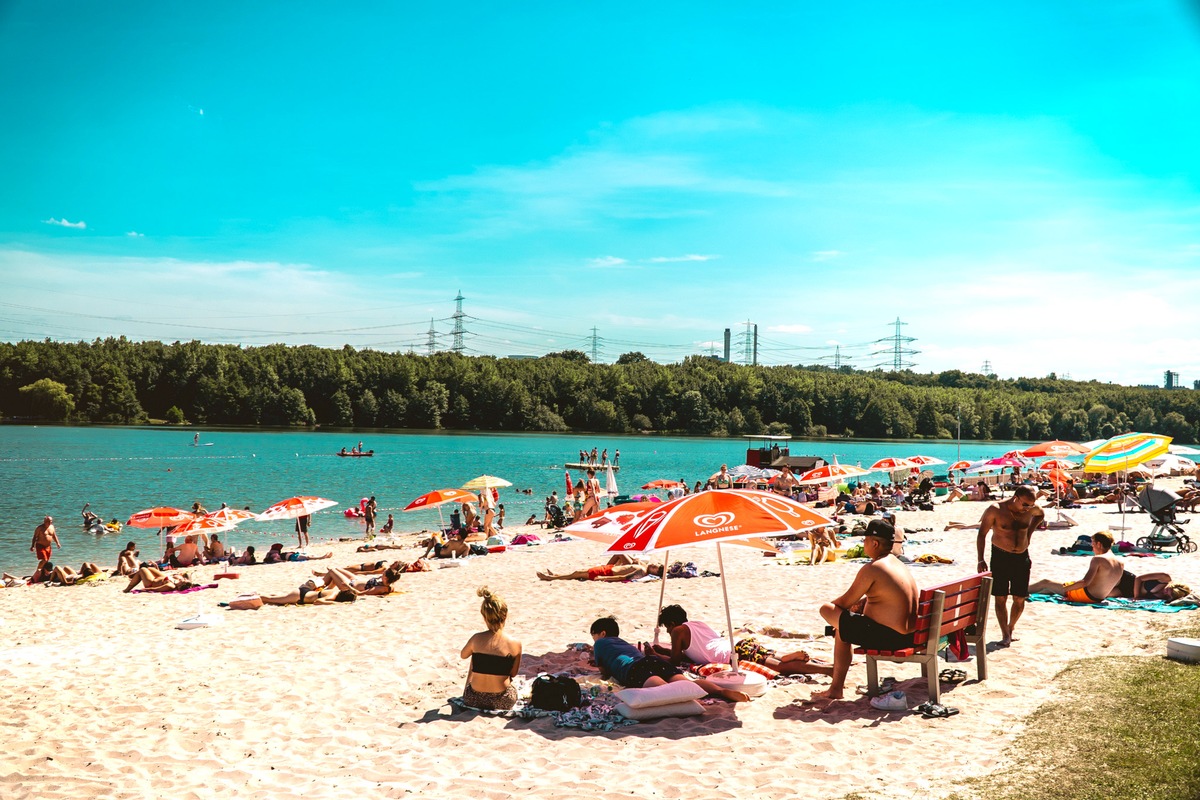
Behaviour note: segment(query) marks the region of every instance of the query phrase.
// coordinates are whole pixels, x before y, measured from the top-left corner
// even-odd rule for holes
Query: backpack
[[[575,679],[565,676],[542,674],[533,681],[529,705],[539,709],[553,711],[565,711],[578,707],[581,703],[581,691],[578,683]]]

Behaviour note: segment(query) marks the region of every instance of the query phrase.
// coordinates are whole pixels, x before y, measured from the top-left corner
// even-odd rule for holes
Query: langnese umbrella
[[[947,473],[958,471],[964,471],[970,468],[975,463],[967,460],[959,460],[949,465],[947,469]]]
[[[1089,453],[1090,448],[1077,443],[1060,440],[1050,440],[1032,446],[1020,452],[1024,456],[1034,458],[1046,457],[1057,458],[1066,458],[1071,456]]]
[[[223,507],[205,515],[205,518],[214,520],[218,522],[235,524],[255,518],[256,516],[253,512],[246,510],[233,509],[228,507]]]
[[[721,542],[757,537],[792,535],[835,524],[833,520],[785,496],[764,492],[737,489],[717,492],[704,492],[687,495],[641,513],[625,527],[625,532],[607,549],[611,552],[649,552],[709,543],[716,543],[731,650],[731,664],[734,674],[739,674],[733,639],[733,628],[721,551]]]
[[[126,524],[131,527],[153,529],[177,526],[196,518],[196,514],[173,507],[157,507],[137,512],[130,516]]]
[[[1061,459],[1052,459],[1039,464],[1039,469],[1044,470],[1066,470],[1075,469],[1079,466],[1077,463]]]
[[[928,466],[946,464],[947,462],[941,459],[934,457],[919,455],[909,456],[908,460],[921,466]]]
[[[905,470],[909,470],[920,467],[920,464],[908,459],[895,457],[886,457],[875,462],[869,469],[869,471],[876,472],[885,472],[890,473]]]
[[[671,479],[655,479],[640,487],[647,490],[662,489],[671,489],[683,486],[679,481]]]
[[[803,473],[799,476],[797,482],[803,484],[822,483],[856,477],[869,474],[868,470],[855,466],[834,463],[816,468]]]
[[[449,488],[431,491],[424,494],[410,502],[401,512],[407,512],[419,510],[424,508],[437,507],[441,528],[445,529],[445,523],[441,510],[441,505],[452,502],[473,504],[478,502],[478,497],[472,492],[462,489]]]
[[[254,518],[259,521],[269,521],[295,519],[313,514],[317,511],[336,506],[338,502],[315,496],[296,496],[279,502],[271,506]]]

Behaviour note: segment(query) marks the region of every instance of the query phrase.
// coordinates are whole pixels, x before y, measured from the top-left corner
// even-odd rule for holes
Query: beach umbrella
[[[919,455],[907,457],[906,459],[920,466],[928,466],[946,464],[947,462],[941,459],[934,457]]]
[[[338,502],[315,496],[295,496],[274,504],[254,518],[258,521],[269,521],[293,519],[313,514],[317,511],[336,506]]]
[[[1090,449],[1083,445],[1072,442],[1060,440],[1051,440],[1034,445],[1020,452],[1022,456],[1037,458],[1043,457],[1062,458],[1089,453]]]
[[[781,470],[777,470],[770,468],[761,468],[743,464],[728,470],[728,473],[736,478],[756,479],[771,479],[781,474]],[[713,474],[710,479],[715,478],[720,472]]]
[[[175,536],[219,533],[232,530],[239,522],[227,520],[224,521],[202,516],[188,521],[180,525],[172,531]]]
[[[609,508],[588,517],[579,519],[564,527],[563,531],[583,538],[610,546],[619,538],[626,533],[627,529],[645,512],[663,507],[663,503],[656,498],[648,500],[623,504]],[[746,546],[771,552],[778,552],[776,547],[763,539],[753,538],[734,540],[728,543]]]
[[[1172,472],[1181,472],[1194,471],[1197,465],[1195,461],[1175,454],[1168,453],[1146,461],[1143,465],[1154,470],[1155,475],[1168,474]]]
[[[890,473],[905,470],[918,469],[921,465],[908,459],[893,457],[886,457],[875,462],[868,470],[873,472],[877,471]]]
[[[472,492],[462,489],[451,488],[430,491],[411,501],[401,512],[408,512],[436,506],[439,514],[439,520],[442,530],[446,528],[440,505],[453,502],[474,504],[478,502],[478,498]]]
[[[494,489],[512,486],[511,482],[498,477],[487,475],[481,475],[463,484],[462,488],[472,490]]]
[[[1059,471],[1066,470],[1075,469],[1079,466],[1077,463],[1061,459],[1051,459],[1040,464],[1039,469],[1044,470],[1055,470]]]
[[[125,525],[137,528],[160,528],[177,526],[198,517],[193,513],[172,507],[157,507],[137,512],[130,517]]]
[[[574,488],[571,477],[569,471],[565,470],[566,492],[567,496],[571,496],[574,492]]]
[[[619,493],[618,487],[613,466],[609,464],[606,470],[606,491],[609,497],[616,497]]]
[[[1168,452],[1177,455],[1200,455],[1200,449],[1188,446],[1172,444],[1168,446]]]
[[[254,519],[257,515],[250,511],[223,507],[207,514],[203,517],[220,522],[228,522],[234,525],[247,520]]]
[[[1134,432],[1114,437],[1102,443],[1090,452],[1084,460],[1083,469],[1088,472],[1109,473],[1128,470],[1167,452],[1172,438],[1155,434]]]
[[[798,484],[822,483],[865,475],[870,472],[860,467],[834,463],[815,468],[800,475],[797,480]]]
[[[789,498],[773,493],[737,489],[728,491],[695,493],[662,504],[655,508],[639,513],[635,519],[623,526],[625,531],[607,550],[621,553],[650,552],[710,543],[716,543],[731,652],[731,664],[734,674],[739,674],[733,639],[734,634],[721,549],[722,542],[770,536],[794,535],[834,524],[833,520]]]
[[[681,487],[683,484],[676,480],[668,479],[657,479],[649,482],[641,487],[643,489],[669,489]]]
[[[1027,465],[1024,459],[1008,456],[1003,456],[995,458],[989,459],[979,462],[974,462],[974,465],[967,469],[971,472],[978,472],[1000,470],[1013,467],[1023,467]]]

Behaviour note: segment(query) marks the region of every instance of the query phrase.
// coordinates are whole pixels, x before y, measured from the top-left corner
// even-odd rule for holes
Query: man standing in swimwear
[[[377,505],[375,497],[371,496],[364,510],[364,517],[366,525],[366,538],[369,540],[374,537],[375,531],[375,523],[377,511]]]
[[[1094,555],[1085,576],[1080,580],[1061,583],[1044,579],[1030,585],[1029,590],[1032,593],[1064,595],[1070,602],[1094,604],[1101,603],[1119,586],[1124,570],[1122,564],[1111,552],[1114,539],[1109,531],[1100,531],[1092,535],[1092,546]]]
[[[980,572],[988,571],[988,562],[984,555],[985,538],[992,532],[991,566],[996,615],[1002,636],[1000,646],[1009,647],[1013,640],[1013,630],[1024,608],[1029,591],[1031,561],[1028,551],[1032,533],[1044,521],[1044,511],[1035,504],[1036,494],[1031,487],[1023,485],[1016,489],[1012,497],[988,508],[983,514],[977,539],[978,567]],[[1011,608],[1007,605],[1010,594],[1012,598]]]
[[[852,658],[852,645],[860,645],[870,649],[895,650],[913,646],[913,635],[916,619],[919,591],[908,567],[892,554],[895,530],[884,520],[872,520],[865,533],[863,547],[871,562],[860,569],[848,590],[841,596],[821,607],[820,614],[834,630],[835,637],[832,682],[827,691],[814,693],[813,697],[834,700],[843,699],[845,681]]]
[[[53,547],[57,546],[61,551],[61,544],[57,537],[52,517],[48,515],[44,517],[43,523],[35,528],[30,550],[35,553],[40,562],[50,561]]]

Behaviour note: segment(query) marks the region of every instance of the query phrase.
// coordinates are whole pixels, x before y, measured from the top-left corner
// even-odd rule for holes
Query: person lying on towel
[[[1091,536],[1093,555],[1085,575],[1081,580],[1061,583],[1045,579],[1034,582],[1029,587],[1030,593],[1063,595],[1071,602],[1094,604],[1103,602],[1120,583],[1124,569],[1119,559],[1111,553],[1113,542],[1113,535],[1107,531],[1099,531]]]

